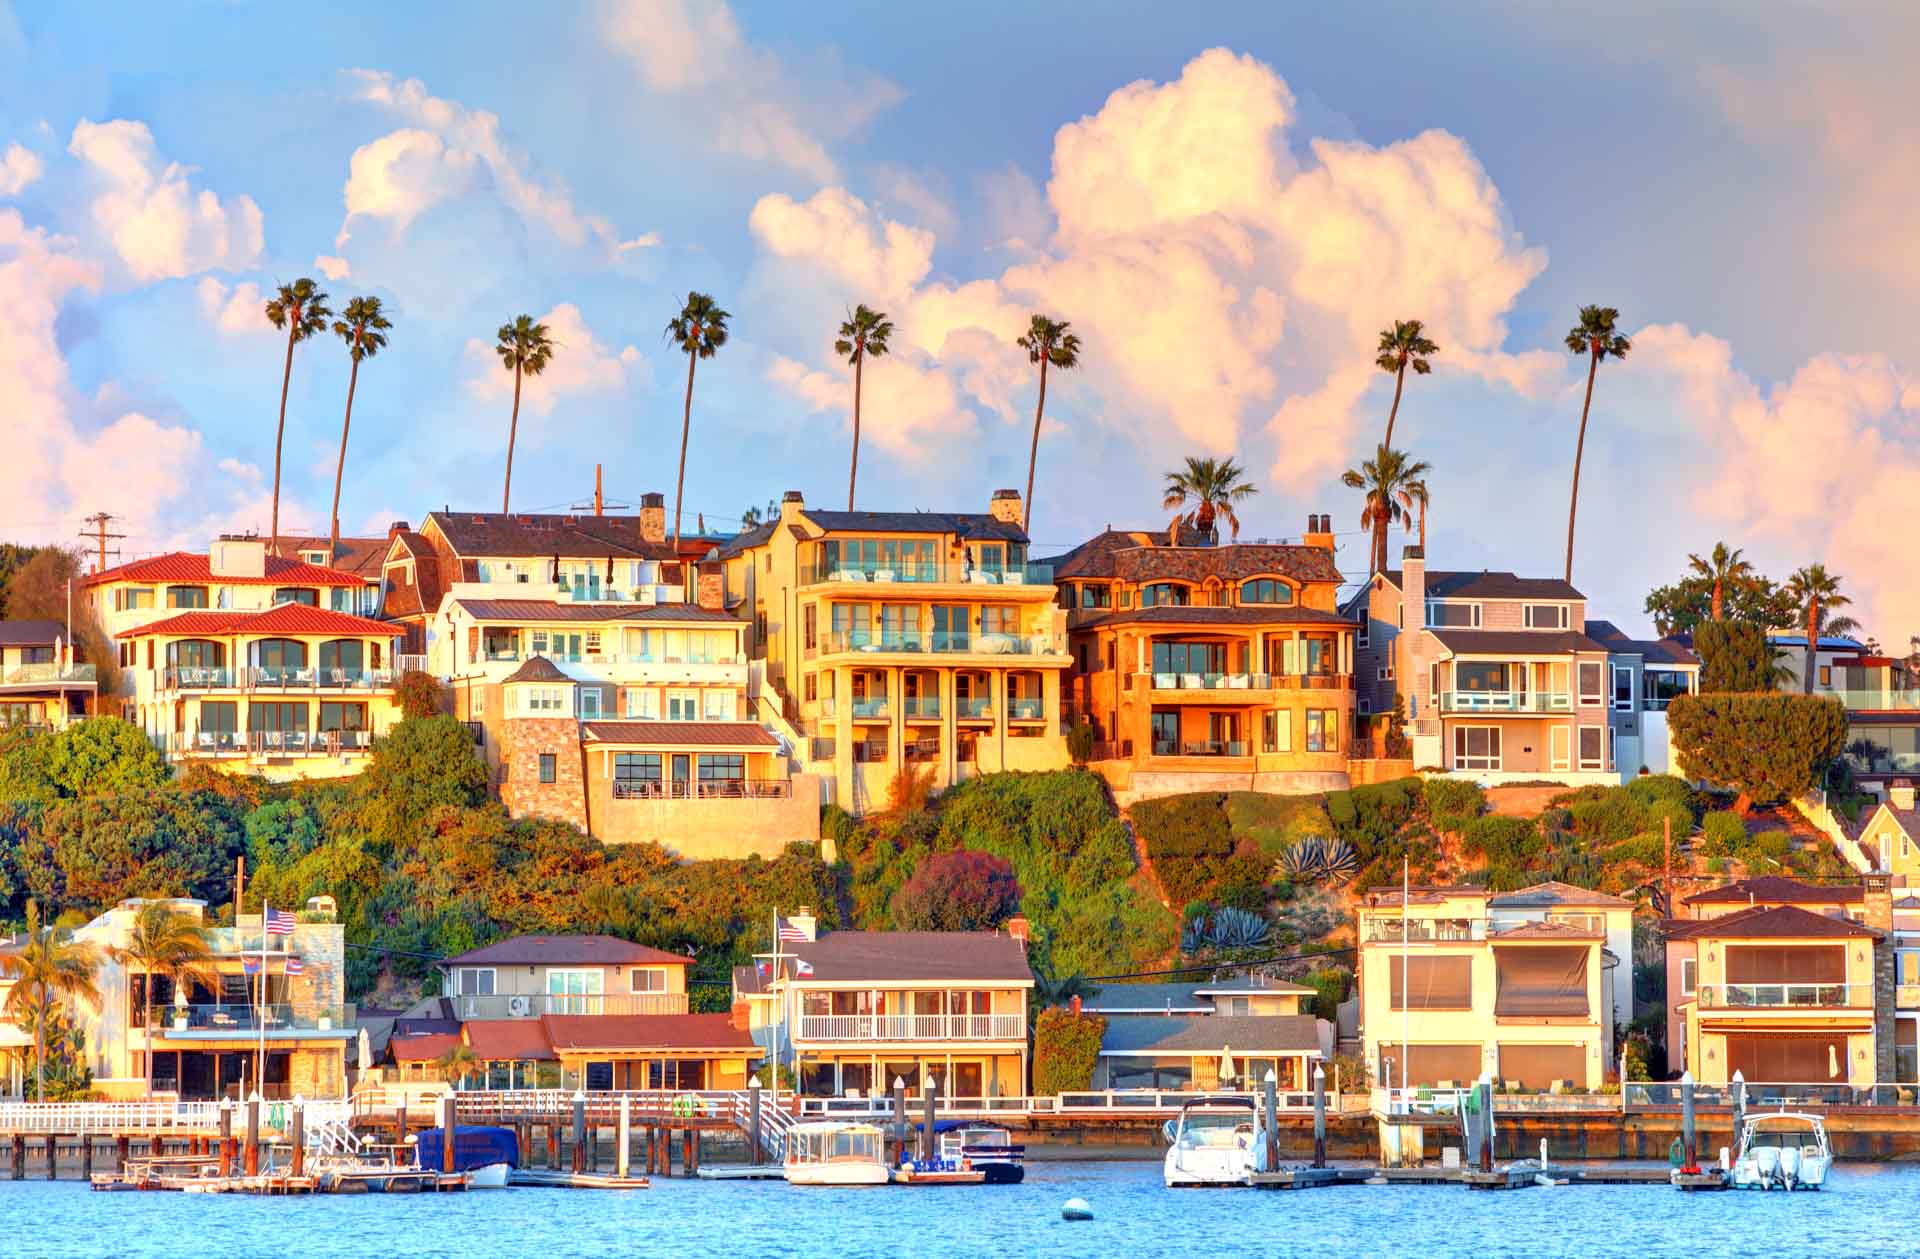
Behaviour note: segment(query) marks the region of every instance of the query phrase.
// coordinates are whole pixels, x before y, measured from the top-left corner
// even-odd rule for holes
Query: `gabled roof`
[[[741,531],[719,543],[717,550],[721,558],[730,558],[752,548],[763,545],[772,537],[780,522],[777,518]]]
[[[1106,1056],[1156,1054],[1218,1057],[1230,1051],[1238,1064],[1244,1056],[1282,1053],[1318,1055],[1321,1047],[1317,1020],[1311,1014],[1252,1016],[1208,1015],[1110,1021],[1099,1052]]]
[[[534,655],[522,664],[511,674],[502,680],[502,684],[538,682],[547,683],[571,683],[572,679],[544,656]]]
[[[1585,595],[1562,579],[1521,577],[1509,571],[1482,570],[1477,572],[1427,569],[1424,574],[1424,589],[1428,598],[1546,599],[1551,600],[1582,599]],[[1388,569],[1380,574],[1398,588],[1404,590],[1404,570]]]
[[[593,558],[675,560],[677,556],[669,542],[642,539],[637,515],[576,515],[435,511],[426,517],[462,559],[558,555],[564,559]]]
[[[297,603],[284,603],[260,612],[192,610],[120,632],[116,638],[131,638],[148,635],[197,636],[224,634],[263,634],[326,635],[392,638],[400,634],[398,625]]]
[[[357,573],[366,581],[379,581],[381,564],[389,545],[388,536],[373,537],[342,537],[333,552],[331,561],[326,566],[339,571]],[[325,553],[329,547],[329,538],[301,538],[282,536],[277,551],[269,541],[269,553],[285,559],[300,560],[303,552],[317,550]]]
[[[170,582],[241,585],[312,586],[359,586],[365,581],[361,575],[270,555],[265,557],[264,575],[258,577],[229,574],[213,575],[208,555],[181,551],[134,561],[86,576],[81,584],[88,586],[117,582]]]
[[[1863,901],[1864,891],[1858,883],[1823,885],[1811,884],[1780,876],[1764,875],[1739,880],[1680,898],[1685,905],[1756,904],[1855,904]]]
[[[813,973],[795,982],[829,985],[844,982],[976,981],[1031,986],[1033,980],[1023,941],[997,932],[883,932],[836,931],[811,942],[783,945],[782,954],[803,959],[813,967]]]
[[[745,1051],[757,1053],[760,1049],[749,1032],[734,1025],[730,1015],[723,1013],[663,1015],[544,1015],[540,1020],[549,1043],[556,1053],[629,1050],[714,1051],[724,1052]]]
[[[439,968],[476,965],[692,965],[688,957],[611,936],[594,934],[570,935],[546,935],[530,934],[505,939],[439,962]]]
[[[1606,653],[1607,647],[1577,631],[1505,630],[1431,628],[1427,631],[1455,654],[1517,654],[1532,655],[1583,652]]]
[[[1879,932],[1850,920],[1812,912],[1794,905],[1756,906],[1714,918],[1669,922],[1668,938],[1759,939],[1783,939],[1880,938]]]
[[[1211,1012],[1211,1003],[1198,997],[1197,991],[1202,985],[1193,982],[1177,983],[1104,984],[1097,995],[1082,1001],[1083,1010],[1096,1013],[1118,1013],[1141,1012],[1161,1015],[1203,1013]]]
[[[1180,546],[1167,546],[1166,531],[1121,531],[1109,529],[1050,562],[1057,578],[1106,578],[1137,582],[1164,580],[1202,581],[1211,575],[1230,582],[1263,575],[1281,575],[1303,582],[1342,582],[1342,577],[1330,551],[1322,547],[1285,543],[1216,543],[1183,527]]]
[[[1669,637],[1653,640],[1636,640],[1629,637],[1610,621],[1590,618],[1585,623],[1586,634],[1615,654],[1639,654],[1647,665],[1659,664],[1685,666],[1697,666],[1700,662],[1687,644],[1674,637]]]
[[[8,620],[0,623],[0,646],[36,646],[51,645],[66,638],[66,631],[60,622],[52,620]]]
[[[1585,941],[1603,938],[1603,932],[1572,923],[1559,921],[1528,922],[1496,931],[1488,937],[1496,944],[1513,941],[1552,940]]]
[[[649,746],[724,746],[751,749],[771,749],[779,747],[779,741],[757,723],[745,721],[590,721],[582,724],[587,742]]]
[[[1493,908],[1547,907],[1569,906],[1576,907],[1632,908],[1633,902],[1627,899],[1554,880],[1548,880],[1512,891],[1494,895],[1489,901]]]
[[[556,1056],[540,1020],[507,1018],[501,1019],[469,1020],[462,1025],[464,1038],[476,1058],[482,1061],[525,1060],[555,1060]]]
[[[672,623],[705,622],[737,624],[746,619],[721,610],[683,603],[639,604],[617,603],[565,603],[549,600],[459,597],[453,601],[477,621],[541,622],[668,622]]]
[[[867,532],[951,534],[970,540],[996,540],[1027,542],[1027,534],[1017,523],[1005,522],[988,513],[846,511],[831,511],[803,508],[802,513],[807,520],[826,532]]]

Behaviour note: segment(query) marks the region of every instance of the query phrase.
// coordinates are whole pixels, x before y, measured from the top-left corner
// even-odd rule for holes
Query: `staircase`
[[[364,1147],[362,1140],[355,1134],[347,1120],[343,1118],[335,1118],[315,1123],[306,1130],[305,1139],[309,1151],[319,1154],[341,1156],[354,1156],[360,1154]]]

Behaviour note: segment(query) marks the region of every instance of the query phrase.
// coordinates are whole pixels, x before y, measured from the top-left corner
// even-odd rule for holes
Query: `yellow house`
[[[95,666],[77,660],[71,640],[63,624],[48,620],[0,621],[0,728],[60,729],[84,717],[93,704],[96,690]]]
[[[1607,949],[1609,938],[1630,937],[1631,902],[1553,882],[1503,894],[1472,887],[1413,887],[1405,898],[1399,889],[1370,892],[1360,913],[1359,986],[1365,1055],[1377,1086],[1465,1086],[1485,1075],[1505,1085],[1539,1092],[1561,1083],[1592,1090],[1601,1084],[1614,1059],[1615,984],[1626,988],[1624,1006],[1631,1008],[1631,961]]]
[[[1916,808],[1916,790],[1911,779],[1897,779],[1890,784],[1887,798],[1872,811],[1856,836],[1859,843],[1877,855],[1880,870],[1890,874],[1903,885],[1911,885],[1920,873],[1920,808]]]
[[[746,1010],[750,1029],[770,1060],[794,1072],[802,1095],[821,1097],[859,1097],[888,1092],[897,1078],[916,1096],[929,1083],[938,1082],[945,1097],[976,1098],[1025,1095],[1027,1075],[1027,1001],[1034,982],[1026,957],[1024,919],[1015,919],[999,932],[835,932],[815,939],[815,919],[804,911],[787,921],[806,938],[757,956],[755,966],[735,968],[734,997]]]
[[[529,1019],[547,1015],[630,1015],[683,1014],[688,1012],[686,978],[691,958],[607,935],[522,935],[491,944],[436,963],[443,974],[443,991],[453,1000],[453,1016],[465,1020],[512,1018]]]
[[[1069,664],[1063,611],[1056,606],[1051,570],[1029,563],[1019,494],[996,491],[988,513],[829,511],[807,508],[799,492],[787,492],[778,519],[739,535],[717,551],[725,570],[726,604],[752,619],[752,657],[761,662],[755,694],[770,701],[756,708],[790,735],[805,770],[831,783],[831,801],[856,814],[886,804],[891,784],[904,766],[929,774],[936,789],[988,771],[1062,769],[1068,761],[1061,721],[1061,679]]]

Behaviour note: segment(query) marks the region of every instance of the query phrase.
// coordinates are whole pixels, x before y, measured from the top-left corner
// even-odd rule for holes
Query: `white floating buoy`
[[[1068,1221],[1089,1221],[1094,1217],[1090,1206],[1084,1199],[1076,1197],[1068,1200],[1063,1204],[1061,1211],[1062,1219]]]

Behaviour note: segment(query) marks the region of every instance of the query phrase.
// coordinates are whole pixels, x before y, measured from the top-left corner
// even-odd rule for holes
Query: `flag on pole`
[[[289,976],[300,975],[304,970],[304,961],[299,955],[289,955],[286,959],[284,965],[284,973]]]
[[[804,977],[814,973],[814,967],[804,959],[794,958],[794,977]]]
[[[242,957],[243,973],[250,975],[259,973],[262,964],[260,958],[251,955]]]
[[[779,919],[777,926],[777,938],[780,943],[809,943],[810,941],[806,932],[801,928],[784,919]]]
[[[270,936],[290,936],[294,931],[297,922],[293,913],[282,910],[273,910],[269,909],[266,914],[266,934]]]
[[[763,982],[769,979],[772,973],[772,967],[771,963],[765,960],[760,960],[755,963],[755,969],[758,978]]]

